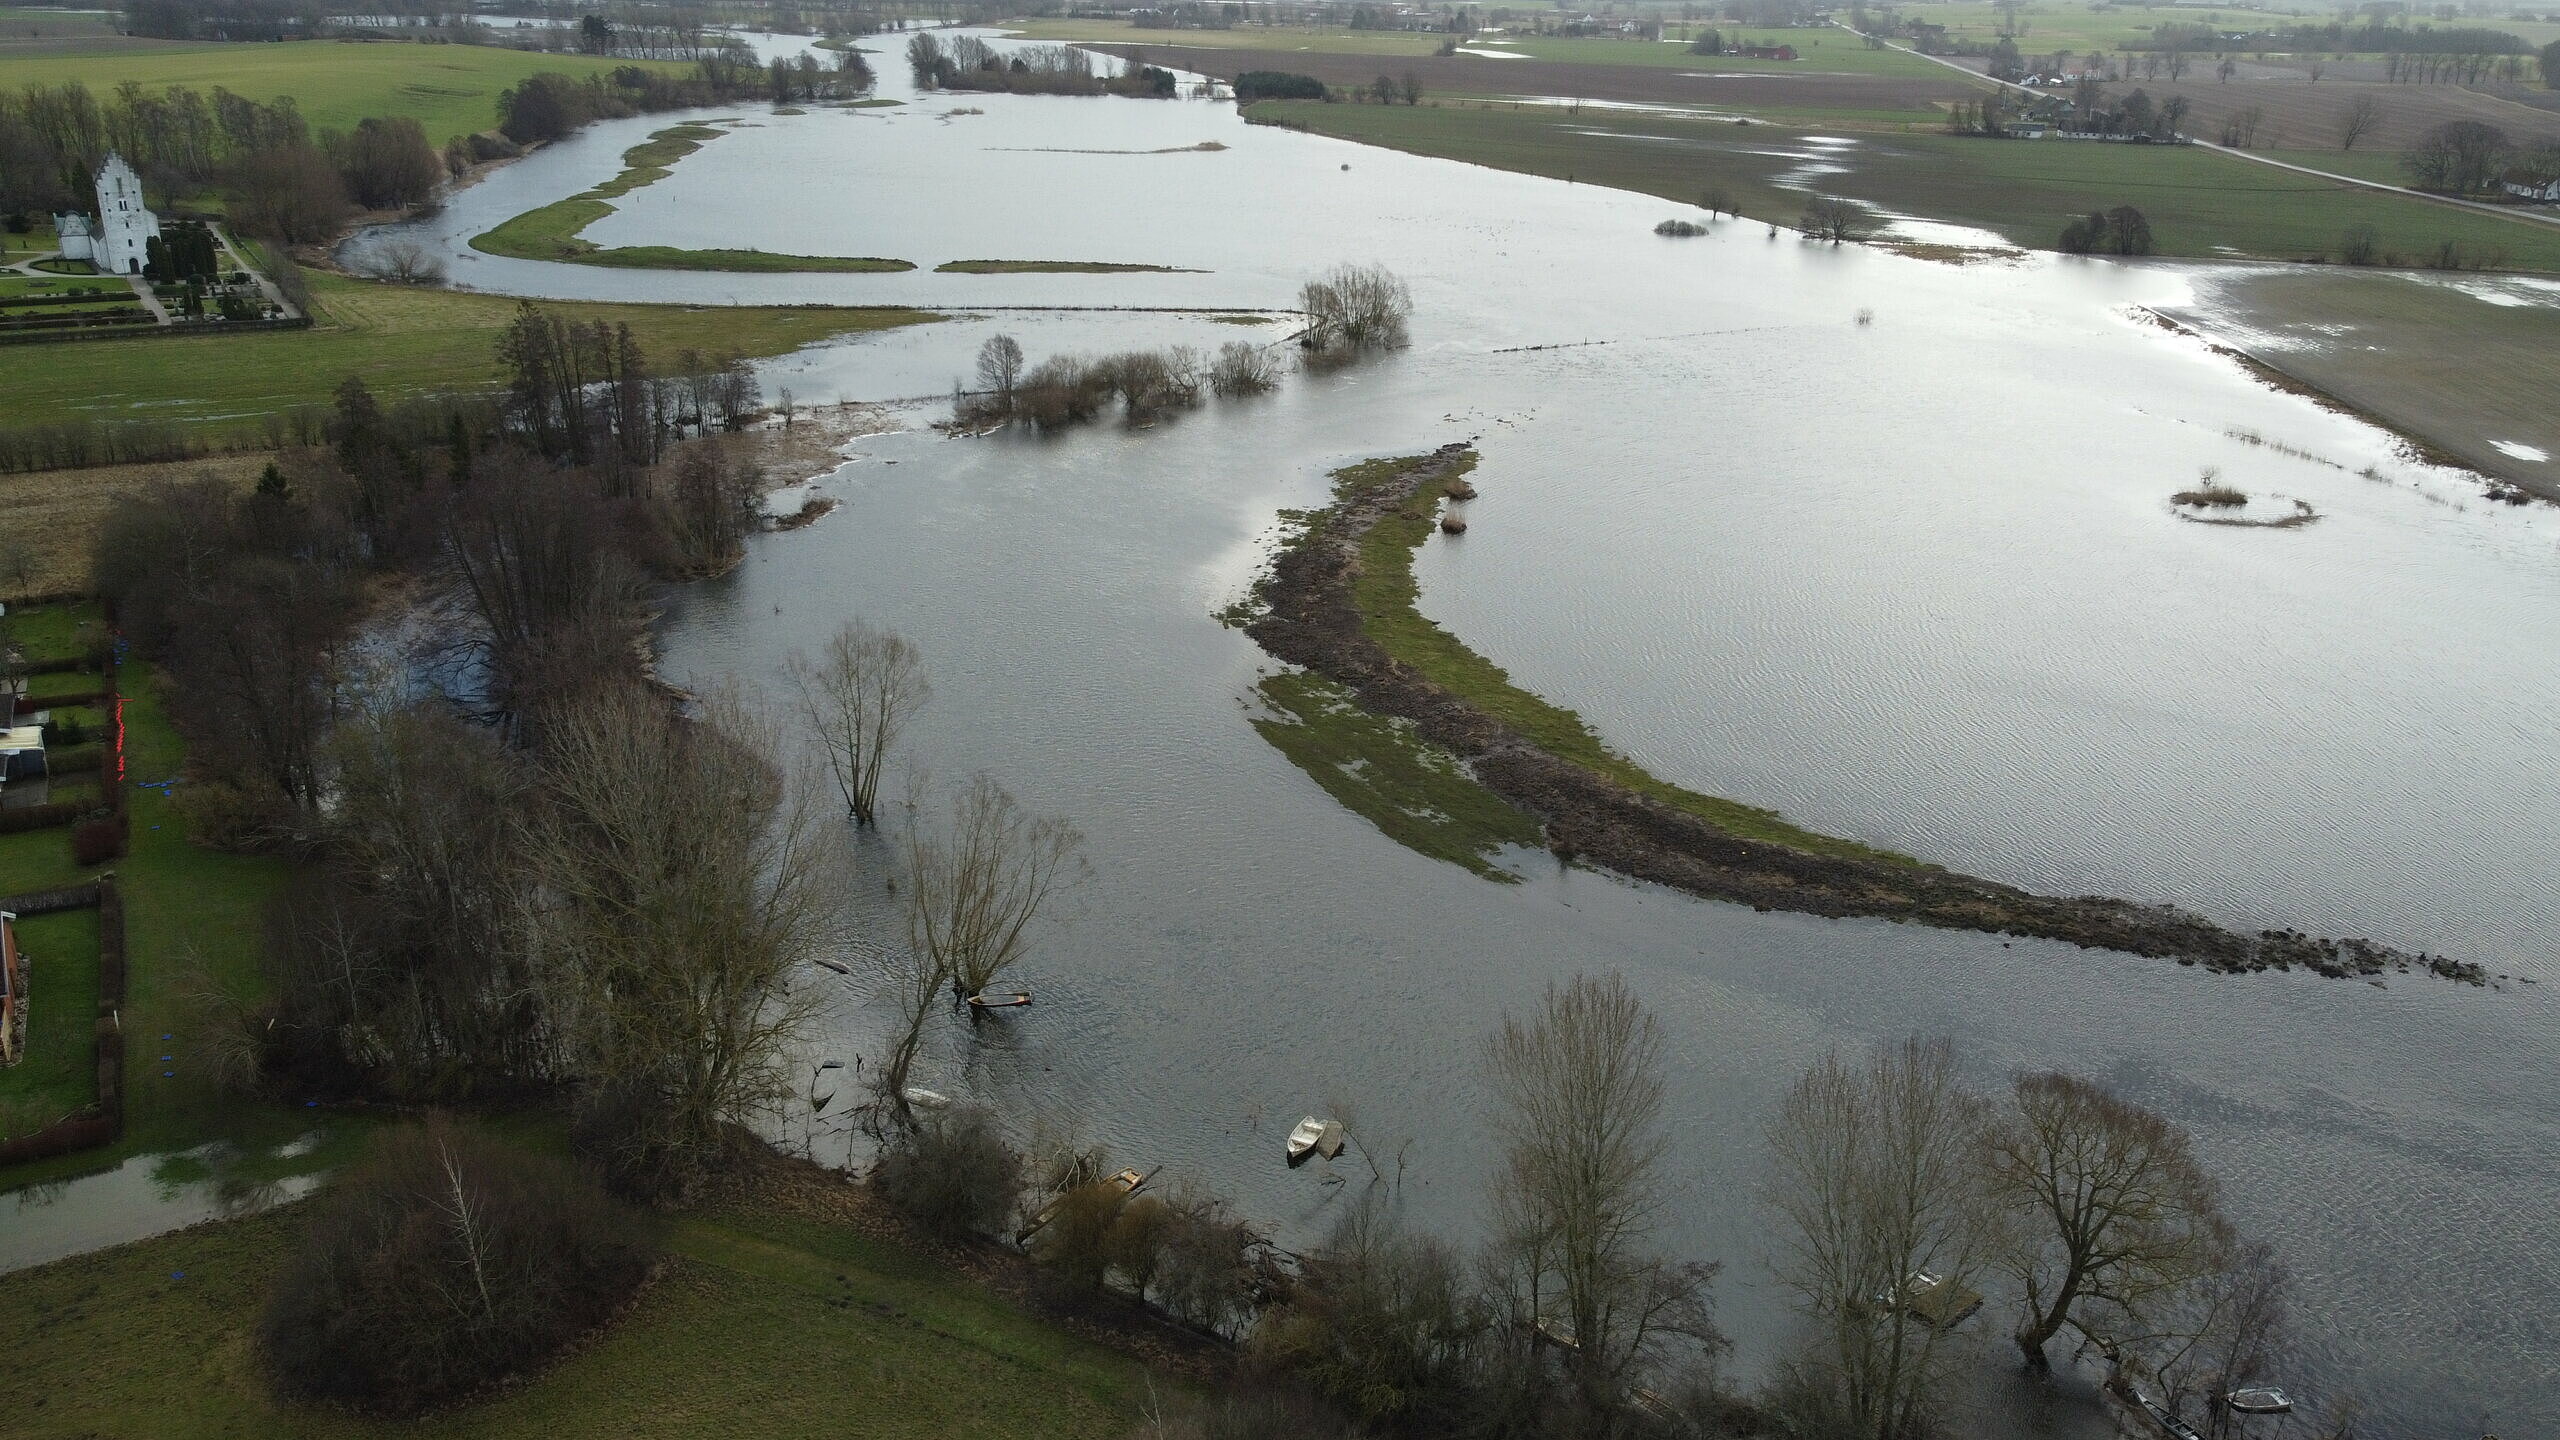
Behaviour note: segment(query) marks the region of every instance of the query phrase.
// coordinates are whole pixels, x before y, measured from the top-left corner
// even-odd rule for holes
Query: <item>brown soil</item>
[[[1950,928],[2060,940],[2237,973],[2302,966],[2335,978],[2420,969],[2476,984],[2486,980],[2481,966],[2403,952],[2362,939],[2331,940],[2282,929],[2243,935],[2176,907],[2098,896],[2054,897],[1932,867],[1817,854],[1737,836],[1555,755],[1390,656],[1367,634],[1351,593],[1362,538],[1386,516],[1435,493],[1473,452],[1461,442],[1416,459],[1405,484],[1382,484],[1335,504],[1277,557],[1259,595],[1268,611],[1246,628],[1270,654],[1347,685],[1370,712],[1412,720],[1424,737],[1466,759],[1480,783],[1542,822],[1557,854],[1712,899],[1822,916],[1873,916]]]
[[[1828,73],[1754,75],[1740,79],[1693,78],[1672,67],[1596,65],[1532,60],[1496,60],[1466,55],[1409,57],[1243,49],[1184,49],[1170,53],[1159,47],[1153,54],[1186,70],[1231,80],[1245,71],[1276,70],[1309,75],[1339,89],[1366,88],[1380,75],[1415,75],[1426,96],[1559,96],[1608,101],[1684,105],[1724,109],[1805,108],[1912,112],[1915,122],[1939,118],[1935,102],[1976,96],[1981,90],[1951,73],[1944,79]],[[1144,46],[1096,45],[1083,47],[1126,56],[1146,51]],[[1697,71],[1709,75],[1718,69],[1713,57],[1699,57]]]
[[[28,583],[21,588],[15,574],[0,575],[0,593],[49,594],[87,590],[89,554],[100,520],[115,502],[158,481],[187,479],[208,473],[245,486],[272,457],[264,452],[220,455],[182,461],[0,474],[0,536],[8,537],[10,547],[23,541],[33,554]]]
[[[2370,132],[2357,140],[2357,152],[2409,150],[2431,129],[2448,121],[2469,120],[2495,125],[2521,143],[2560,143],[2560,114],[2543,114],[2460,87],[2333,82],[2253,81],[2214,82],[2208,65],[2201,80],[2193,69],[2184,82],[2136,81],[2109,87],[2115,97],[2142,88],[2156,102],[2183,95],[2191,108],[2180,129],[2203,140],[2219,140],[2226,119],[2254,107],[2264,112],[2254,136],[2256,149],[2334,150],[2338,146],[2341,122],[2358,97],[2370,95],[2380,103],[2380,118]]]

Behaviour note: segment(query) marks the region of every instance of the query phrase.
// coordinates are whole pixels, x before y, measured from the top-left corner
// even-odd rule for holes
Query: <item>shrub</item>
[[[71,830],[70,843],[73,862],[76,866],[87,867],[104,863],[125,853],[129,837],[129,825],[126,817],[120,813],[77,823]]]
[[[2377,231],[2371,226],[2358,225],[2349,228],[2343,235],[2340,255],[2343,262],[2353,266],[2369,266],[2377,263],[2380,256],[2380,245]]]
[[[1407,324],[1413,306],[1406,283],[1381,265],[1341,265],[1301,287],[1300,308],[1309,321],[1301,342],[1310,350],[1352,353],[1401,347],[1407,342]]]
[[[559,1160],[526,1154],[439,1119],[384,1135],[371,1158],[333,1185],[260,1320],[261,1341],[276,1381],[289,1393],[383,1413],[412,1414],[462,1398],[545,1359],[607,1320],[647,1278],[651,1253],[629,1216]]]
[[[1653,234],[1673,238],[1692,238],[1709,234],[1708,228],[1699,224],[1680,219],[1666,219],[1655,226]]]
[[[1223,346],[1211,365],[1209,374],[1211,390],[1222,399],[1266,393],[1276,387],[1280,372],[1279,362],[1268,348],[1243,341],[1232,341]]]
[[[2195,508],[2231,508],[2247,505],[2249,498],[2246,493],[2222,481],[2216,468],[2208,467],[2200,472],[2199,482],[2196,487],[2176,493],[2172,498],[2173,504]]]
[[[999,1231],[1010,1218],[1022,1189],[1024,1164],[1021,1156],[998,1135],[992,1116],[981,1108],[966,1107],[927,1116],[918,1127],[897,1138],[882,1154],[870,1182],[889,1206],[930,1235],[948,1241]]]
[[[1265,71],[1247,71],[1236,75],[1233,86],[1237,101],[1247,103],[1261,99],[1326,99],[1326,86],[1317,78],[1291,72]]]

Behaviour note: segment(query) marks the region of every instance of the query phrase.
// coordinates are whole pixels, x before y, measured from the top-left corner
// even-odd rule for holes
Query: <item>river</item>
[[[1654,237],[1665,202],[1243,125],[1223,103],[914,95],[882,40],[883,109],[720,112],[747,120],[589,230],[590,240],[904,257],[924,268],[895,275],[646,274],[478,256],[467,236],[602,179],[661,117],[609,123],[498,172],[414,230],[451,255],[456,282],[539,297],[927,303],[968,318],[807,352],[766,368],[804,399],[945,393],[988,333],[1015,332],[1031,353],[1268,335],[1182,315],[1015,314],[995,306],[1288,306],[1300,280],[1339,260],[1382,261],[1413,283],[1414,345],[1399,355],[1138,432],[1107,426],[1052,440],[939,438],[925,404],[822,484],[844,506],[810,530],[758,539],[734,576],[674,592],[661,638],[671,676],[775,682],[784,655],[859,615],[921,644],[937,687],[910,754],[942,781],[982,767],[1089,836],[1094,875],[1039,941],[1022,1018],[936,1039],[930,1082],[1214,1187],[1300,1240],[1354,1187],[1279,1165],[1279,1136],[1303,1112],[1346,1112],[1427,1222],[1472,1226],[1494,1143],[1477,1046],[1498,1016],[1580,969],[1624,972],[1669,1030],[1677,1202],[1665,1240],[1727,1266],[1717,1292],[1745,1374],[1779,1354],[1788,1321],[1767,1273],[1760,1130],[1785,1085],[1824,1048],[1945,1033],[1986,1086],[2022,1065],[2089,1072],[2192,1129],[2238,1220],[2294,1267],[2306,1334],[2295,1389],[2361,1395],[2378,1434],[2516,1436],[2560,1412],[2556,978],[2560,513],[2488,505],[2468,478],[2404,462],[2386,434],[2260,385],[2135,309],[2191,303],[2211,267],[2058,259],[1952,267],[1725,223],[1694,241]],[[1708,904],[1520,855],[1524,884],[1502,887],[1404,851],[1329,799],[1245,724],[1261,654],[1210,617],[1250,584],[1280,508],[1319,504],[1332,467],[1471,437],[1483,451],[1470,533],[1422,551],[1422,609],[1664,777],[1967,870],[2042,889],[2178,901],[2235,926],[2288,924],[2481,960],[2498,984],[2212,976],[2109,952]],[[2188,524],[2166,502],[2208,467],[2245,489],[2309,502],[2318,523],[2284,532]],[[875,843],[850,844],[842,888],[861,945],[898,933]],[[938,276],[932,264],[974,258],[1140,262],[1201,274]],[[819,1053],[851,1060],[879,1028],[855,989],[812,970],[833,1001]]]

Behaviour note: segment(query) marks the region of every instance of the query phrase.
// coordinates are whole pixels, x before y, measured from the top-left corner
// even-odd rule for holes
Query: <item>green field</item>
[[[733,1434],[792,1440],[1122,1440],[1153,1392],[1175,1395],[1179,1382],[1150,1381],[1139,1365],[1026,1314],[931,1260],[833,1221],[741,1207],[684,1217],[671,1225],[669,1265],[614,1327],[549,1370],[482,1403],[420,1421],[379,1422],[271,1398],[252,1341],[255,1319],[307,1216],[297,1205],[0,1277],[0,1350],[34,1387],[18,1386],[0,1432],[32,1440],[114,1435],[172,1440],[223,1437],[623,1437],[627,1440]]]
[[[475,250],[515,258],[616,267],[731,272],[876,272],[912,270],[912,262],[874,257],[806,256],[747,250],[692,250],[663,246],[600,247],[580,237],[582,230],[615,212],[609,201],[667,177],[673,165],[726,132],[707,125],[685,124],[656,131],[645,141],[624,151],[624,170],[594,189],[515,216],[470,241]]]
[[[584,56],[547,55],[488,47],[402,42],[313,41],[269,44],[147,44],[104,40],[36,54],[0,53],[0,90],[78,80],[103,97],[128,81],[152,91],[179,84],[208,93],[217,85],[260,102],[291,95],[314,128],[349,129],[364,116],[415,116],[434,142],[495,126],[498,94],[537,72],[556,71],[581,77],[609,66]],[[691,68],[674,62],[617,62],[675,73]]]
[[[1792,62],[1688,54],[1687,44],[1621,38],[1541,36],[1461,38],[1469,49],[1497,50],[1557,63],[1792,74],[1827,72],[1943,78],[1946,72],[1925,59],[1892,49],[1870,50],[1856,37],[1836,27],[1789,28],[1739,27],[1727,23],[1717,26],[1730,43],[1795,44],[1803,58]],[[1103,19],[1043,19],[1012,22],[1007,29],[1028,39],[1126,45],[1175,52],[1183,48],[1240,49],[1411,57],[1434,55],[1449,36],[1422,32],[1359,30],[1326,26],[1239,26],[1226,30],[1146,30],[1123,21]],[[1273,68],[1286,70],[1285,58],[1275,54]],[[1179,54],[1167,54],[1168,63],[1179,64]]]
[[[1225,30],[1140,29],[1123,20],[1098,19],[1032,19],[1007,22],[1008,33],[1037,41],[1115,43],[1171,50],[1183,47],[1317,51],[1388,56],[1423,56],[1435,53],[1444,36],[1417,32],[1361,30],[1330,26],[1238,26]]]
[[[505,297],[364,282],[315,272],[309,277],[322,322],[311,330],[224,336],[169,336],[120,342],[0,348],[0,393],[11,395],[11,423],[47,423],[83,416],[98,420],[137,418],[201,422],[230,434],[256,433],[264,415],[328,403],[339,381],[359,374],[384,398],[485,389],[499,380],[495,341],[518,307]],[[778,355],[833,337],[932,321],[935,314],[894,307],[700,307],[558,302],[549,307],[567,316],[630,325],[647,355],[669,359],[683,349],[756,358]]]
[[[2146,213],[2162,256],[2300,258],[2334,255],[2349,227],[2371,225],[2389,247],[2418,252],[2451,238],[2473,253],[2502,252],[2513,269],[2560,271],[2560,228],[2449,208],[2268,168],[2202,149],[1972,139],[1915,133],[1863,137],[1846,173],[1822,178],[1823,192],[1875,202],[1896,212],[1993,231],[2015,245],[2049,249],[2070,216],[2130,204]],[[1797,137],[1771,127],[1588,111],[1576,118],[1512,108],[1351,106],[1265,101],[1250,107],[1251,116],[1416,153],[1632,190],[1694,205],[1705,189],[1720,186],[1753,218],[1793,224],[1806,196],[1770,182],[1802,162],[1797,154],[1771,153]]]

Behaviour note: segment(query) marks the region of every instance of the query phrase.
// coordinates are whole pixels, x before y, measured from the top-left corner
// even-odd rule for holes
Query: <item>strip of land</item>
[[[1206,273],[1164,265],[1074,261],[993,260],[956,260],[941,263],[934,268],[937,273],[999,274],[1006,273]]]
[[[913,262],[879,257],[817,256],[734,249],[688,249],[666,246],[601,247],[582,238],[581,231],[615,212],[611,200],[667,177],[674,164],[725,132],[707,125],[685,124],[656,131],[644,142],[624,151],[624,170],[603,184],[582,193],[518,215],[471,239],[472,248],[503,257],[624,268],[756,273],[869,273],[914,270]]]
[[[1411,554],[1432,531],[1442,496],[1474,465],[1475,451],[1461,442],[1421,456],[1368,462],[1336,472],[1336,498],[1282,548],[1256,595],[1261,610],[1245,628],[1269,653],[1339,684],[1368,712],[1412,723],[1415,734],[1460,758],[1483,787],[1537,821],[1554,852],[1711,899],[1826,916],[1873,916],[1943,927],[2060,940],[2238,973],[2301,966],[2332,977],[2422,970],[2474,984],[2486,979],[2479,965],[2408,953],[2364,939],[2321,939],[2285,929],[2239,934],[2177,907],[2097,896],[2051,897],[1931,866],[1876,848],[1803,830],[1770,811],[1669,786],[1604,746],[1579,716],[1512,685],[1504,673],[1418,612]]]

